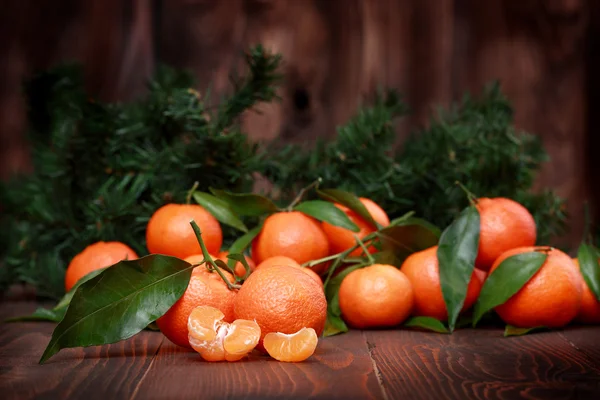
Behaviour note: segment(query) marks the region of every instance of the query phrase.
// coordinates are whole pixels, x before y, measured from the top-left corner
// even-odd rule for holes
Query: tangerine
[[[411,282],[415,295],[415,303],[413,315],[418,316],[428,316],[443,321],[448,319],[447,308],[443,296],[441,288],[437,251],[438,245],[412,254],[402,263],[401,270]],[[467,291],[463,305],[462,311],[469,309],[476,301],[482,288],[484,275],[475,268],[467,287]]]
[[[222,244],[222,229],[217,219],[200,205],[190,204],[175,204],[171,203],[163,206],[156,210],[148,222],[146,233],[147,246],[150,253],[169,255],[183,259],[190,256],[201,253],[201,248],[189,221],[194,220],[200,228],[205,245],[210,254],[218,254]]]
[[[100,241],[87,246],[83,251],[78,254],[72,259],[67,268],[65,274],[65,288],[67,292],[82,278],[93,271],[113,265],[123,260],[131,260],[139,258],[135,251],[125,244],[117,241],[107,242]]]
[[[244,283],[235,298],[234,303],[234,310],[235,318],[254,320],[259,324],[262,334],[258,349],[262,349],[262,340],[266,334],[273,332],[277,333],[292,334],[303,328],[313,328],[319,336],[324,329],[327,312],[327,303],[323,289],[315,280],[297,267],[284,265],[264,268],[257,268]]]
[[[369,266],[352,271],[342,281],[339,291],[339,304],[343,319],[355,328],[371,328],[396,326],[406,320],[411,313],[414,303],[414,294],[412,286],[406,275],[393,265],[381,264],[374,264]]]
[[[317,220],[298,211],[274,213],[265,219],[262,229],[253,241],[251,254],[254,261],[259,264],[268,258],[275,256],[285,256],[291,258],[300,264],[325,257],[329,254],[329,245],[326,236]]]
[[[543,247],[530,246],[517,248],[505,252],[495,261],[490,270],[490,275],[508,257],[518,254],[535,251],[543,251],[548,253],[547,259],[541,267],[518,292],[511,297],[504,303],[495,308],[496,312],[505,323],[518,327],[529,328],[541,326],[552,328],[565,326],[577,316],[581,303],[583,288],[582,279],[575,264],[570,257],[558,249]]]
[[[336,203],[335,206],[346,213],[349,219],[359,227],[359,232],[354,232],[351,230],[325,222],[320,223],[327,237],[329,244],[331,253],[340,253],[356,245],[355,234],[359,239],[363,239],[367,235],[375,231],[377,227],[366,221],[358,214],[347,207]],[[388,226],[390,222],[387,214],[378,204],[367,198],[362,197],[358,198],[375,221],[384,227]],[[351,252],[349,256],[360,256],[363,252],[362,248],[358,248]],[[374,253],[377,249],[373,246],[368,246],[369,253]]]
[[[480,215],[480,234],[478,254],[474,266],[487,272],[499,256],[506,251],[514,248],[534,245],[537,237],[536,226],[533,216],[523,205],[511,199],[500,197],[496,198],[479,198],[475,203]]]
[[[223,313],[225,322],[234,322],[234,299],[237,291],[230,290],[218,273],[207,269],[205,263],[194,268],[187,288],[181,298],[162,316],[156,322],[161,332],[173,343],[180,346],[190,348],[190,344],[188,340],[188,321],[191,311],[199,306],[211,306]],[[205,259],[202,254],[188,257],[184,260],[192,264],[197,264]],[[231,284],[235,282],[233,275],[226,270],[221,271]]]

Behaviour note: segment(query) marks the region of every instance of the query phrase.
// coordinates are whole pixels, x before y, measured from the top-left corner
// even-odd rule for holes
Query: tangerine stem
[[[368,260],[370,265],[374,264],[375,262],[374,258],[373,258],[365,245],[361,239],[356,235],[354,235],[355,239],[358,244],[363,250],[364,253]]]
[[[246,271],[244,275],[241,279],[244,281],[247,279],[250,274],[251,270],[244,256],[240,261],[244,267]]]
[[[229,289],[229,290],[238,289],[242,286],[233,284],[225,277],[220,268],[215,262],[208,251],[204,242],[201,236],[201,232],[199,227],[196,222],[192,219],[190,223],[202,250],[204,256],[204,260],[206,264],[207,264],[215,270],[223,280]]]
[[[301,201],[307,191],[313,188],[318,186],[322,181],[322,180],[321,176],[319,178],[306,187],[302,188],[294,200],[288,205],[287,210],[290,211]]]
[[[191,198],[193,194],[199,185],[199,182],[197,181],[196,180],[192,187],[188,192],[186,196],[186,204],[190,204],[191,202]]]
[[[359,247],[358,243],[344,251],[336,254],[332,256],[326,257],[338,258],[334,262],[329,269],[328,273],[323,285],[325,289],[333,274],[343,259],[344,260],[351,253]],[[367,235],[362,239],[363,243],[369,243],[376,238],[377,230]],[[321,263],[323,259],[314,260],[315,265]]]
[[[478,203],[477,196],[476,196],[470,191],[459,181],[455,181],[455,184],[459,186],[465,193],[470,203],[474,206]]]

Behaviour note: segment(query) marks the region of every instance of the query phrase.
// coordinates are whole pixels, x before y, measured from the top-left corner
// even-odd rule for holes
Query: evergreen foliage
[[[394,150],[394,120],[408,112],[398,93],[391,91],[380,94],[372,104],[360,108],[355,117],[339,128],[335,140],[318,142],[313,148],[276,144],[260,149],[239,131],[238,116],[258,102],[274,101],[280,59],[257,46],[247,53],[248,73],[234,81],[233,93],[211,110],[208,100],[192,89],[194,81],[189,74],[165,67],[159,69],[149,85],[147,98],[127,104],[105,104],[89,99],[83,88],[81,70],[75,66],[63,66],[38,74],[25,86],[29,109],[29,124],[35,174],[17,177],[0,186],[0,203],[4,209],[3,226],[0,243],[5,266],[0,269],[0,287],[17,282],[32,283],[41,297],[58,297],[64,293],[64,270],[72,257],[88,245],[99,240],[120,240],[131,246],[141,255],[145,255],[145,226],[153,211],[166,202],[183,202],[195,181],[203,192],[211,187],[239,192],[252,191],[253,173],[260,173],[273,183],[272,197],[282,203],[294,197],[300,188],[322,177],[322,188],[335,187],[371,198],[383,206],[392,218],[411,211],[443,228],[467,205],[467,198],[455,182],[460,181],[478,196],[507,196],[522,202],[532,211],[538,224],[540,241],[547,243],[547,239],[564,228],[563,202],[551,192],[534,193],[530,191],[535,174],[547,157],[539,138],[514,130],[510,105],[497,86],[491,86],[478,100],[467,97],[454,108],[432,119],[428,127],[415,132],[398,151]],[[226,242],[231,242],[234,230],[225,229]]]

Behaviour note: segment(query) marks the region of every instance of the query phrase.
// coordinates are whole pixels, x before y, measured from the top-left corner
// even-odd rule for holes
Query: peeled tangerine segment
[[[225,337],[223,341],[223,346],[226,353],[230,355],[244,355],[253,350],[258,344],[261,334],[260,328],[256,322],[248,320],[238,319],[229,325],[229,332]]]
[[[239,319],[230,324],[223,321],[224,315],[220,310],[207,306],[199,306],[194,309],[190,315],[188,321],[188,336],[189,342],[193,349],[199,353],[204,360],[209,361],[237,361],[243,358],[255,348],[261,336],[261,330],[257,323],[253,321]]]
[[[293,334],[275,333],[268,333],[263,340],[263,345],[268,354],[275,359],[279,361],[290,362],[298,362],[303,361],[310,357],[314,352],[318,343],[318,337],[314,329],[305,327]]]
[[[219,310],[215,308],[207,306],[198,306],[192,310],[188,319],[188,331],[190,338],[207,341],[213,340],[216,336],[218,326],[221,322],[225,315]]]

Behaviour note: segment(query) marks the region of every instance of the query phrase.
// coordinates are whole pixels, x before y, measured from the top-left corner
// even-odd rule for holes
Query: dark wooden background
[[[263,115],[251,114],[242,121],[249,136],[259,141],[282,137],[289,141],[307,141],[336,134],[334,127],[350,118],[360,101],[379,85],[400,88],[414,112],[398,125],[398,145],[411,129],[426,122],[435,106],[448,104],[468,91],[478,93],[487,82],[497,78],[515,106],[517,127],[541,136],[552,159],[540,174],[536,187],[551,187],[568,200],[568,211],[572,214],[570,243],[579,242],[583,219],[582,202],[587,199],[597,208],[600,191],[596,178],[600,165],[593,160],[600,141],[597,132],[600,122],[594,111],[600,103],[600,81],[595,72],[600,68],[600,1],[592,0],[157,0],[0,0],[0,173],[3,178],[15,170],[29,170],[28,149],[24,136],[24,107],[20,93],[20,80],[34,69],[46,67],[64,59],[84,62],[90,91],[107,100],[128,100],[143,93],[145,81],[158,61],[192,69],[199,76],[201,91],[210,81],[217,92],[228,90],[229,71],[241,64],[240,52],[258,42],[284,55],[286,84],[281,88],[282,103],[263,106]]]

